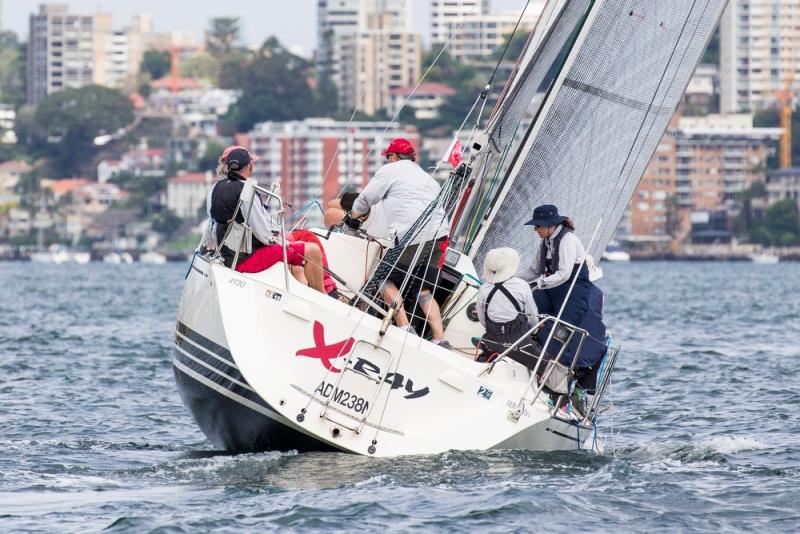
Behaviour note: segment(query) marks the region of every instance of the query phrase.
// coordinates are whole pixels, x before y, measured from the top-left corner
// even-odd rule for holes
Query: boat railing
[[[572,344],[573,339],[577,339],[577,345],[568,366],[566,366],[568,375],[572,375],[585,341],[589,334],[586,330],[571,324],[559,318],[548,315],[541,315],[537,323],[511,344],[490,364],[485,373],[490,374],[498,362],[510,359],[510,354],[522,344],[529,341],[534,332],[548,323],[552,323],[553,335],[548,338],[548,342],[542,348],[531,371],[531,376],[515,408],[509,414],[509,418],[515,421],[523,414],[525,403],[534,404],[543,390],[547,385],[550,378],[559,366],[564,355]],[[548,354],[549,342],[553,339],[562,344],[556,354]],[[548,365],[538,379],[542,365]],[[529,399],[529,393],[534,387],[536,383],[533,397]]]

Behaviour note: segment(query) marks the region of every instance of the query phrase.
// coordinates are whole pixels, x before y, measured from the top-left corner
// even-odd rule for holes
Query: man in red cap
[[[405,138],[395,138],[382,153],[388,161],[377,172],[354,202],[348,217],[357,218],[369,211],[370,207],[381,202],[389,230],[398,242],[404,238],[406,234],[439,194],[440,188],[436,181],[415,162],[416,156],[413,144]],[[446,246],[449,223],[443,208],[436,207],[425,225],[415,231],[383,287],[383,298],[388,305],[395,301],[405,278],[410,274],[406,295],[412,302],[416,300],[426,317],[431,330],[433,342],[450,349],[449,343],[445,340],[440,309],[432,294],[438,279],[438,266]],[[395,318],[397,326],[408,328],[410,324],[403,305],[398,308]],[[422,248],[414,263],[418,247]]]
[[[218,243],[222,243],[221,253],[226,265],[244,273],[260,272],[283,260],[283,249],[279,240],[281,228],[278,211],[280,206],[275,199],[262,197],[258,192],[252,197],[254,162],[259,159],[242,146],[231,146],[225,150],[219,160],[217,171],[224,178],[215,184],[208,196],[208,212],[213,224],[212,231]],[[302,266],[309,286],[324,293],[322,254],[320,247],[315,243],[289,242],[286,250],[288,263],[293,266]],[[227,232],[241,199],[236,221],[244,224],[244,216],[249,213],[247,224],[253,232],[250,242],[242,239],[242,233]],[[238,265],[232,265],[238,249]]]

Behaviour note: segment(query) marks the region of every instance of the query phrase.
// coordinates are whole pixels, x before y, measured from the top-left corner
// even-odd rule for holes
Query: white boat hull
[[[182,300],[173,364],[182,398],[204,432],[217,447],[228,450],[285,449],[334,449],[378,456],[436,453],[456,449],[522,448],[540,450],[572,450],[592,447],[594,432],[590,425],[580,425],[563,412],[554,417],[544,395],[526,406],[517,422],[508,417],[523,391],[528,379],[528,370],[513,362],[498,364],[491,375],[480,376],[487,366],[413,336],[406,340],[406,332],[391,326],[378,350],[373,346],[381,320],[289,280],[291,292],[286,291],[281,264],[257,275],[244,275],[200,258],[193,265]],[[316,357],[314,352],[352,337],[347,354]],[[217,346],[218,352],[203,351],[197,333],[206,339],[205,348]],[[354,372],[336,373],[348,360]],[[253,417],[261,422],[261,429],[253,430]]]

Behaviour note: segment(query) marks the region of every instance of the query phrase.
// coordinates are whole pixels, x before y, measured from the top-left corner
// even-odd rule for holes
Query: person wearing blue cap
[[[573,325],[579,325],[587,311],[590,292],[592,285],[589,279],[589,272],[585,260],[586,252],[579,238],[574,234],[575,224],[567,217],[559,214],[556,205],[541,205],[534,210],[533,218],[525,224],[533,226],[541,241],[538,253],[532,265],[518,272],[517,276],[528,282],[535,290],[534,297],[539,313],[557,316],[567,297],[572,279],[578,277],[561,319]]]

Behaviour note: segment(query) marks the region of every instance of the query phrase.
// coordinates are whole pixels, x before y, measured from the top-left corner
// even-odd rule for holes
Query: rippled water
[[[174,386],[170,361],[171,334],[185,265],[150,266],[126,265],[51,266],[0,263],[0,530],[79,531],[163,531],[304,529],[315,530],[396,529],[577,532],[616,529],[640,531],[797,531],[800,527],[800,393],[800,265],[638,263],[605,266],[606,318],[623,348],[612,390],[614,407],[600,422],[608,453],[453,452],[435,456],[387,460],[336,454],[263,453],[232,456],[214,454],[181,403]]]

